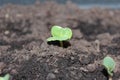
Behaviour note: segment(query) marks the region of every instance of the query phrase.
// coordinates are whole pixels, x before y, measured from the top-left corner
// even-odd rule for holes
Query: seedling
[[[9,80],[10,76],[11,75],[7,74],[3,77],[0,77],[0,80]]]
[[[59,26],[53,26],[51,30],[51,33],[52,37],[50,37],[46,40],[49,42],[50,41],[57,41],[55,40],[60,41],[60,46],[63,47],[63,41],[66,41],[71,39],[72,35],[72,30],[69,28],[63,28]]]
[[[107,71],[107,72],[109,76],[109,80],[112,80],[113,72],[113,71],[115,67],[115,61],[110,57],[108,56],[104,58],[103,61],[103,65]]]

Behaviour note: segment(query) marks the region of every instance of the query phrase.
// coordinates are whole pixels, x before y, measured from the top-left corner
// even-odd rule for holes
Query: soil
[[[12,76],[10,80],[108,80],[107,73],[102,65],[102,61],[105,56],[111,56],[116,62],[116,66],[114,71],[113,80],[120,80],[120,24],[120,9],[112,9],[102,8],[96,7],[88,9],[82,9],[78,7],[78,6],[74,4],[69,2],[65,4],[60,4],[53,2],[47,2],[43,3],[37,3],[33,5],[18,5],[8,4],[0,7],[0,71],[1,77],[8,73]],[[64,41],[64,47],[59,47],[59,41],[56,41],[48,43],[46,39],[51,36],[50,30],[53,25],[57,25],[71,28],[73,32],[73,36],[71,40],[67,41]]]

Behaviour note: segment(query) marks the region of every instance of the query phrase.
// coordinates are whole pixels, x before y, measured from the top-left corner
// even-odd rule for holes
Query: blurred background
[[[118,8],[116,9],[120,8],[120,0],[69,0],[77,4],[82,8],[90,8],[95,6],[98,7],[102,7],[105,8],[103,7],[114,8]],[[0,0],[0,6],[2,6],[2,5],[10,3],[15,4],[22,4],[26,5],[35,3],[36,0]],[[57,1],[59,3],[64,3],[68,0],[38,0],[42,2],[49,1]]]

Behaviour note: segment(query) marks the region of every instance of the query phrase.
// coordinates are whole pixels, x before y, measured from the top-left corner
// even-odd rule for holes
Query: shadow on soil
[[[51,41],[47,43],[50,45],[52,45],[61,47],[60,42],[61,41]],[[63,48],[69,48],[67,47],[71,46],[70,42],[66,41],[63,41]]]

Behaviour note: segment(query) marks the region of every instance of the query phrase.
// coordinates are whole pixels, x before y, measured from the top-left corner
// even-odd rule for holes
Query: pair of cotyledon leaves
[[[70,28],[63,28],[59,26],[53,26],[51,30],[52,37],[48,38],[47,41],[53,41],[58,40],[59,41],[63,41],[71,39],[72,35],[72,32]]]

